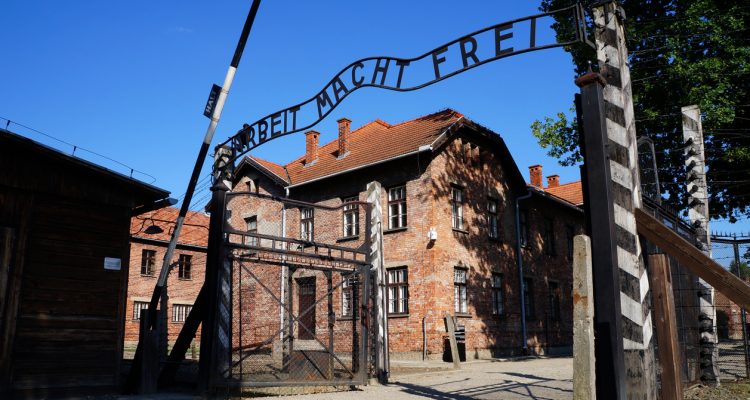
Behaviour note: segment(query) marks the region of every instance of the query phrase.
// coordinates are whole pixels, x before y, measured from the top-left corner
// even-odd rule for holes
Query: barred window
[[[136,320],[140,320],[141,316],[141,311],[143,310],[147,310],[149,306],[149,302],[136,301],[134,302],[133,313],[133,319]]]
[[[406,267],[401,268],[391,269],[387,271],[387,282],[388,290],[387,294],[388,298],[388,314],[404,314],[408,313],[408,276]]]
[[[533,286],[533,280],[529,278],[523,278],[523,297],[525,305],[525,314],[527,318],[532,318],[534,315],[534,309]]]
[[[359,235],[359,211],[357,201],[358,201],[358,197],[351,197],[343,199],[344,206],[343,209],[343,237],[353,237]]]
[[[342,316],[347,317],[354,317],[354,313],[356,305],[355,302],[355,297],[356,295],[354,289],[357,284],[357,275],[355,274],[348,277],[343,277],[344,280],[342,284]]]
[[[300,236],[301,240],[313,241],[314,219],[314,213],[312,208],[301,208],[300,211],[301,216],[300,221]]]
[[[490,238],[497,239],[499,238],[498,223],[498,214],[497,207],[498,209],[498,204],[497,200],[490,198],[488,201],[487,209],[488,229],[488,234]]]
[[[554,223],[553,219],[546,217],[544,220],[544,224],[543,228],[544,236],[543,238],[544,242],[544,250],[545,254],[550,255],[555,255],[555,246]]]
[[[191,279],[192,255],[180,254],[178,260],[178,279]]]
[[[173,304],[172,309],[172,322],[184,322],[192,309],[192,305],[182,304]]]
[[[455,229],[463,229],[463,189],[456,187],[452,187],[452,227]]]
[[[561,316],[560,311],[560,302],[561,304],[560,296],[560,292],[559,285],[557,282],[549,281],[549,290],[550,312],[550,316],[551,320],[555,321],[559,321]]]
[[[394,188],[389,188],[388,194],[389,229],[403,228],[407,226],[407,214],[406,191],[406,186],[402,185]]]
[[[526,247],[529,243],[528,220],[528,210],[521,210],[519,213],[519,225],[520,234],[521,246]]]
[[[257,216],[252,216],[245,218],[246,232],[251,233],[258,233],[257,224]],[[244,238],[244,244],[252,246],[258,246],[258,237],[246,236]]]
[[[499,274],[492,274],[492,309],[494,315],[503,315],[504,313],[503,275]]]
[[[153,275],[156,255],[156,250],[149,250],[145,249],[142,250],[141,271],[141,275],[145,275],[149,276]]]
[[[454,304],[456,313],[467,313],[468,308],[467,305],[467,286],[466,281],[467,269],[455,267],[454,270]]]

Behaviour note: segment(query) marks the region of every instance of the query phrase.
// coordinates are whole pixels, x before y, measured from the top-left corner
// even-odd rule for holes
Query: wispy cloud
[[[192,33],[193,31],[193,29],[185,27],[179,26],[178,27],[174,27],[172,30],[179,33]]]

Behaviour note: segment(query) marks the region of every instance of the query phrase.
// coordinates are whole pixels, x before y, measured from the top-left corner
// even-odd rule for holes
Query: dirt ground
[[[746,381],[744,382],[724,382],[718,387],[709,387],[701,385],[696,385],[685,390],[684,395],[684,399],[689,400],[750,400],[750,381]]]

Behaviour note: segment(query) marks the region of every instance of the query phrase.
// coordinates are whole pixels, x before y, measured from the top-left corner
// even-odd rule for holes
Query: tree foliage
[[[626,16],[624,23],[629,56],[637,134],[654,140],[662,195],[671,206],[684,209],[686,195],[681,114],[681,106],[697,104],[702,112],[709,191],[709,207],[713,218],[728,218],[732,221],[750,216],[750,83],[750,4],[746,1],[718,0],[621,0]],[[532,123],[532,132],[542,146],[563,165],[572,165],[580,160],[574,114],[560,114]],[[594,51],[583,44],[569,47],[578,76],[586,72],[590,62],[596,62]],[[570,38],[574,29],[572,21],[559,16],[554,25],[558,38]],[[573,0],[543,0],[540,9],[544,11],[554,10],[571,4]],[[582,1],[587,11],[595,1]],[[643,166],[642,176],[654,173]],[[643,184],[654,184],[646,179]],[[589,32],[593,31],[589,20]]]

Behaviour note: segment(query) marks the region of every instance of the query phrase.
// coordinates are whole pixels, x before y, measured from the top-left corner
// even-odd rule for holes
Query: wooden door
[[[305,311],[315,303],[316,286],[315,277],[310,277],[308,278],[302,278],[297,280],[298,286],[298,312],[300,313],[298,334],[298,338],[309,340],[314,339],[316,320],[315,306],[305,313]]]

